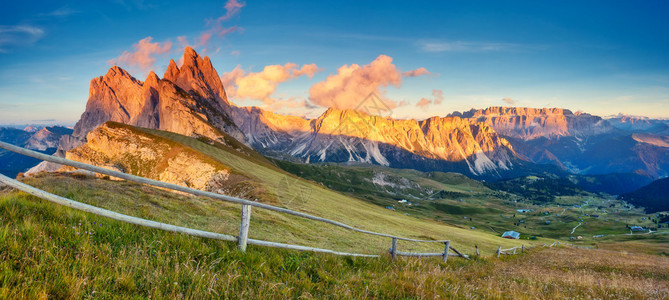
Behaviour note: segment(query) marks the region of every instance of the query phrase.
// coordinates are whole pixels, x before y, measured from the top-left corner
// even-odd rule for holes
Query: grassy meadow
[[[233,243],[202,239],[130,225],[70,209],[12,191],[3,191],[0,197],[0,299],[48,298],[171,298],[175,299],[246,298],[394,298],[413,299],[458,298],[518,299],[593,298],[661,299],[669,297],[669,258],[654,255],[606,250],[590,250],[566,248],[536,248],[519,255],[499,258],[483,257],[469,261],[453,257],[443,264],[439,258],[424,259],[404,258],[393,261],[386,255],[381,258],[353,258],[250,246],[246,253],[236,251]]]

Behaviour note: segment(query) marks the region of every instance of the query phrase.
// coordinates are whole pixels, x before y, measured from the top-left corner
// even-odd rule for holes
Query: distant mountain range
[[[371,114],[366,109],[350,110],[329,109],[317,118],[311,119],[276,114],[256,107],[238,107],[229,101],[219,76],[208,57],[201,58],[192,48],[186,48],[183,65],[179,68],[172,59],[162,80],[152,71],[144,81],[139,81],[119,67],[112,67],[105,75],[92,79],[86,110],[70,135],[61,137],[57,154],[64,157],[66,152],[86,144],[86,134],[109,120],[139,127],[169,131],[189,136],[202,136],[225,144],[234,139],[252,147],[264,155],[305,163],[324,162],[377,164],[395,168],[410,168],[422,171],[449,171],[462,173],[473,178],[491,180],[546,173],[564,176],[570,174],[613,176],[617,191],[631,191],[655,179],[669,175],[669,145],[665,122],[652,120],[634,120],[623,117],[608,119],[558,108],[539,109],[516,107],[494,107],[420,120],[402,120]],[[58,167],[43,163],[31,171],[54,170]]]
[[[4,127],[0,128],[0,141],[10,143],[49,154],[53,154],[57,149],[59,140],[62,136],[72,134],[73,130],[60,126],[56,126],[39,128],[32,126],[28,126],[24,130],[8,127]],[[41,161],[35,159],[4,150],[0,148],[0,172],[8,176],[14,177],[20,172],[24,172]]]

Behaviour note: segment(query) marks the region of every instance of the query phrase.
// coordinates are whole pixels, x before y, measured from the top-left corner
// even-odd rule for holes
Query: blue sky
[[[395,105],[392,116],[419,118],[490,106],[560,107],[602,115],[621,113],[669,118],[669,36],[668,5],[663,1],[533,1],[508,3],[503,1],[340,1],[336,2],[306,1],[241,1],[235,11],[225,8],[226,1],[119,1],[31,1],[6,3],[0,17],[0,123],[75,123],[85,108],[90,80],[106,73],[112,59],[143,81],[149,69],[120,59],[124,51],[134,53],[137,42],[148,37],[163,50],[149,55],[156,60],[150,67],[161,77],[170,58],[178,59],[186,44],[209,56],[220,75],[238,68],[246,74],[262,72],[265,66],[292,63],[301,66],[315,64],[319,71],[312,76],[291,76],[273,83],[270,98],[231,97],[239,105],[260,105],[284,113],[315,115],[324,110],[325,96],[310,93],[311,87],[333,75],[342,66],[356,64],[362,68],[383,55],[392,58],[392,64],[400,73],[425,67],[430,74],[413,77],[403,76],[401,82],[380,78],[373,89]],[[199,44],[197,39],[207,32],[215,34],[208,42]],[[435,101],[434,89],[443,92],[443,101]],[[231,28],[237,28],[220,38],[215,33]],[[415,105],[424,98],[432,104],[420,107]],[[237,95],[245,95],[240,87]]]

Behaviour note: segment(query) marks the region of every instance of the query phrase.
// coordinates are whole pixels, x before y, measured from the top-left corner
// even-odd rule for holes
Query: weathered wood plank
[[[250,224],[251,206],[247,205],[242,205],[241,220],[240,231],[238,239],[238,249],[245,252],[248,239],[248,235]]]
[[[450,249],[454,251],[457,255],[464,258],[469,259],[469,256],[467,255],[465,255],[461,253],[457,250],[451,246]]]

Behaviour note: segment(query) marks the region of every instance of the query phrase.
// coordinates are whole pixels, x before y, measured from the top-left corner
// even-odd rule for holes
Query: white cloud
[[[506,51],[513,50],[519,48],[518,44],[507,43],[487,42],[457,41],[420,41],[418,44],[422,51],[429,52],[483,52]]]
[[[8,48],[16,46],[28,46],[33,44],[42,38],[45,34],[43,29],[35,26],[27,25],[11,25],[13,26],[0,25],[0,52],[7,52]]]

